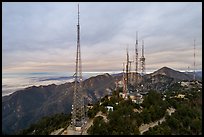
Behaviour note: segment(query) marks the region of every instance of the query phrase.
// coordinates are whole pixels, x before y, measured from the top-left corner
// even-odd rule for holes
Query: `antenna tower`
[[[136,54],[135,59],[135,66],[136,64],[135,73],[136,73],[135,76],[135,83],[137,87],[138,79],[138,74],[137,76],[138,70],[138,32],[136,32],[136,37],[135,50],[135,56]]]
[[[195,82],[195,76],[196,78],[195,73],[195,38],[194,41],[194,77],[193,78]]]
[[[125,66],[123,62],[123,93],[125,97],[126,95],[126,89],[127,91],[126,82],[126,78],[124,70],[125,70]]]
[[[127,62],[126,67],[126,87],[127,91],[126,89],[127,93],[128,91],[129,78],[129,58],[128,47],[127,50],[127,60],[126,64]]]
[[[143,76],[145,73],[145,63],[144,50],[144,41],[142,41],[142,55],[140,59],[141,63],[141,75]]]
[[[133,84],[133,73],[131,67],[131,63],[132,65],[133,61],[129,61],[130,66],[129,67],[130,79],[130,84]]]
[[[85,114],[84,99],[82,93],[82,70],[81,59],[80,42],[80,32],[79,15],[79,3],[78,6],[78,16],[77,33],[77,49],[76,60],[75,77],[75,83],[73,97],[72,115],[71,126],[72,124],[73,130],[81,130],[84,124],[85,120]]]

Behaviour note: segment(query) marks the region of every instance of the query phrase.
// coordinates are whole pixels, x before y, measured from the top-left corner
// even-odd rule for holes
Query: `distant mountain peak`
[[[172,78],[182,80],[188,80],[192,79],[190,76],[184,73],[173,69],[165,66],[156,71],[151,74],[153,76],[161,74],[159,75],[165,75]]]
[[[171,68],[165,66],[163,67],[156,71],[177,71],[175,70],[174,70]]]
[[[103,74],[107,77],[108,77],[112,76],[108,73]]]

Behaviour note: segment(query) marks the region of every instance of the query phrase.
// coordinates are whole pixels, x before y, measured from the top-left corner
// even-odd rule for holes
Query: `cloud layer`
[[[146,66],[147,70],[154,70],[164,66],[168,66],[177,69],[181,69],[185,70],[188,66],[193,70],[193,40],[196,39],[196,69],[202,69],[202,3],[197,2],[185,3],[154,3],[143,3],[139,2],[131,3],[90,3],[80,3],[81,46],[82,55],[82,67],[84,71],[115,71],[122,70],[122,64],[126,59],[126,47],[128,46],[131,58],[134,57],[135,32],[139,31],[139,50],[141,53],[141,41],[144,40],[145,44],[145,48]],[[77,3],[20,3],[7,3],[3,2],[2,25],[2,72],[43,72],[74,71],[75,64],[76,44],[77,5]]]

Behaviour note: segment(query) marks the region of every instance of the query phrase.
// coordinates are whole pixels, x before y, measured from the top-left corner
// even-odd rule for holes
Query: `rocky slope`
[[[154,76],[159,74],[162,75],[169,76],[167,77],[174,78],[176,80],[192,80],[192,77],[191,76],[186,74],[182,72],[177,71],[167,67],[162,67],[162,68],[152,73],[151,76]]]
[[[143,89],[146,90],[153,89],[159,91],[164,91],[170,86],[174,83],[180,81],[186,80],[190,81],[194,79],[193,78],[191,74],[187,74],[184,72],[177,71],[167,67],[162,67],[162,68],[152,73],[145,75],[139,84],[139,85],[143,85]]]
[[[62,112],[65,113],[70,113],[71,111],[72,100],[74,83],[67,83],[59,85],[54,84],[46,86],[40,86],[38,87],[34,86],[21,90],[17,91],[10,95],[2,97],[2,132],[8,134],[12,134],[21,129],[28,127],[31,123],[35,123],[38,120],[44,116],[47,116]],[[93,103],[97,101],[102,97],[106,95],[112,90],[114,90],[116,85],[115,82],[122,80],[122,72],[121,74],[112,76],[108,74],[100,75],[86,79],[83,83],[84,91],[83,89],[83,94],[85,98],[86,103]],[[139,87],[142,91],[141,85],[143,85],[143,89],[154,89],[160,91],[164,90],[173,83],[182,80],[191,80],[191,77],[181,72],[165,67],[164,67],[150,74],[148,74],[143,77],[139,76]]]
[[[34,86],[21,90],[17,91],[10,95],[2,97],[2,130],[4,133],[11,134],[24,128],[35,122],[44,116],[47,116],[62,112],[65,113],[71,113],[71,108],[73,92],[74,83],[64,83],[66,84],[56,85],[54,84],[46,86],[40,86],[38,87]],[[108,74],[103,74],[105,75],[100,75],[95,77],[91,77],[83,82],[84,88],[83,93],[87,101],[85,102],[96,102],[99,98],[104,96],[108,93],[108,89],[114,89],[114,80],[112,76]]]

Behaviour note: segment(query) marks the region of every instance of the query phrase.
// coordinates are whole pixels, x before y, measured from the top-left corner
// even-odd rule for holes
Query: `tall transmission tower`
[[[196,78],[195,73],[195,38],[194,41],[194,77],[193,78],[195,82],[195,76]]]
[[[140,59],[141,63],[141,75],[143,76],[145,73],[145,63],[144,50],[144,41],[142,41],[142,55]]]
[[[123,91],[124,98],[127,98],[128,88],[129,81],[128,83],[129,75],[128,77],[129,73],[129,57],[128,48],[126,49],[127,53],[127,56],[126,65],[124,65],[126,63],[123,63]]]
[[[135,61],[129,61],[130,66],[129,67],[130,79],[130,83],[133,84],[133,73],[131,68],[131,64]]]
[[[127,86],[126,85],[126,81],[125,68],[125,64],[123,62],[123,90],[124,98],[126,96]]]
[[[85,116],[84,99],[82,93],[82,70],[81,59],[80,42],[80,32],[79,15],[79,3],[78,6],[78,16],[77,33],[77,45],[76,60],[75,77],[75,83],[73,97],[72,115],[72,124],[73,130],[81,130],[84,124],[85,120]]]
[[[128,46],[127,48],[127,55],[126,68],[126,80],[127,92],[128,94],[128,90],[129,80],[129,59]]]
[[[138,79],[138,74],[137,76],[138,70],[138,32],[136,32],[136,37],[135,50],[135,67],[136,65],[135,71],[136,75],[135,73],[135,83],[137,87]]]

